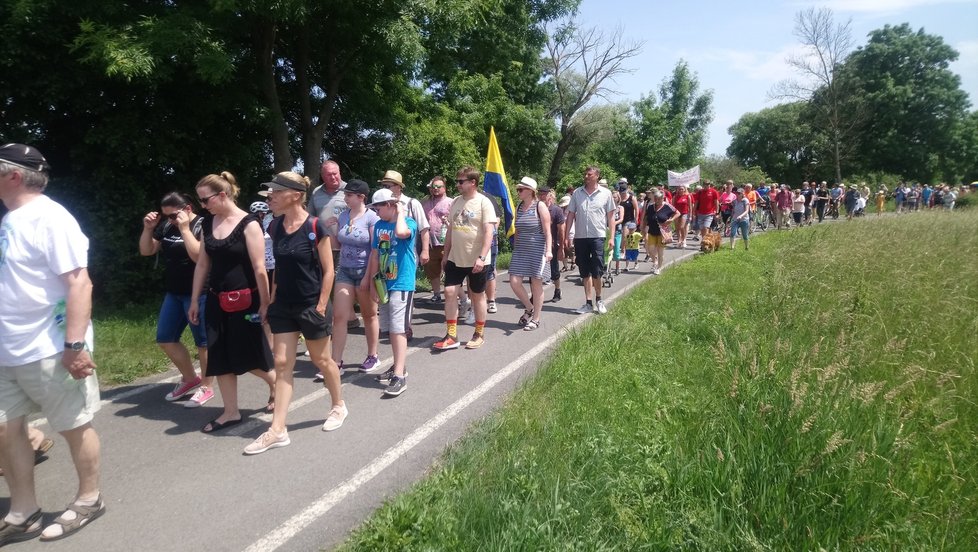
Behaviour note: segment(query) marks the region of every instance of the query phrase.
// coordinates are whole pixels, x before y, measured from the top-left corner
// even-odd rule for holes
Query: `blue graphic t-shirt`
[[[411,237],[406,239],[395,237],[395,223],[382,220],[378,220],[374,227],[374,237],[372,247],[378,251],[379,271],[386,281],[388,291],[414,291],[417,266],[417,256],[415,245],[418,229],[417,222],[409,217],[404,220],[411,231]]]
[[[372,240],[370,230],[380,219],[374,211],[367,209],[363,214],[350,221],[350,210],[344,211],[338,218],[338,239],[340,246],[339,266],[344,268],[361,269],[366,267]]]

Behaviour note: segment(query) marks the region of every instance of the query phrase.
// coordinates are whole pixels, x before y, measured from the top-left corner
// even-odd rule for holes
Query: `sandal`
[[[53,524],[59,524],[62,528],[62,533],[56,536],[50,537],[41,536],[40,540],[46,542],[59,540],[68,536],[80,530],[88,524],[104,514],[106,507],[100,494],[95,504],[90,506],[75,504],[68,504],[67,509],[76,513],[75,519],[70,520],[66,520],[63,514],[54,520]]]
[[[21,524],[12,524],[0,519],[0,547],[10,543],[23,542],[34,538],[41,534],[43,528],[40,523],[42,516],[42,511],[39,509]],[[37,528],[33,530],[30,528],[37,523]]]
[[[270,395],[268,398],[267,403],[265,409],[266,412],[270,413],[274,412],[275,404],[275,399],[274,395]]]
[[[243,421],[243,417],[235,420],[229,420],[223,423],[219,422],[215,419],[209,422],[201,430],[201,432],[206,433],[211,433],[225,429],[241,423]]]
[[[530,320],[533,314],[532,310],[525,310],[518,322],[519,326],[525,327]]]
[[[524,331],[532,331],[538,329],[541,321],[537,321],[529,320],[525,326],[523,328]]]

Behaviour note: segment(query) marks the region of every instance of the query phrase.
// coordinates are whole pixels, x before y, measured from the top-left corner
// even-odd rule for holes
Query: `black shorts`
[[[485,266],[482,271],[475,273],[472,272],[472,267],[458,267],[451,261],[446,261],[444,276],[445,280],[445,286],[456,286],[460,285],[468,278],[469,291],[475,293],[481,293],[485,292],[488,279],[488,271],[489,267]]]
[[[550,262],[550,281],[559,283],[561,273],[560,270],[560,262],[555,255]]]
[[[316,305],[300,304],[290,304],[277,301],[270,305],[267,314],[267,319],[272,333],[277,334],[301,332],[307,340],[317,340],[331,336],[332,324],[332,307],[331,302],[327,304],[325,316],[320,315],[316,310]]]
[[[606,240],[603,238],[574,238],[575,255],[581,278],[598,278],[602,277],[606,269],[604,256],[604,245]]]

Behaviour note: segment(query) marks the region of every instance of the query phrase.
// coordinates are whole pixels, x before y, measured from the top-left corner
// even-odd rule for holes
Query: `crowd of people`
[[[443,306],[445,334],[431,345],[436,352],[483,347],[486,319],[496,312],[496,267],[504,206],[480,190],[483,174],[467,165],[453,175],[458,197],[448,196],[446,176],[434,176],[427,184],[428,198],[408,198],[401,173],[387,170],[374,188],[361,179],[343,180],[338,163],[329,159],[320,166],[321,185],[311,188],[309,178],[291,171],[275,174],[247,211],[240,207],[238,182],[229,171],[203,176],[194,187],[196,197],[173,191],[145,216],[137,247],[143,256],[159,255],[164,265],[164,295],[158,318],[156,342],[180,373],[180,380],[163,398],[194,409],[215,398],[215,382],[224,405],[220,414],[202,426],[202,433],[218,432],[243,422],[237,399],[237,377],[249,371],[268,385],[269,397],[263,408],[273,415],[268,429],[243,449],[248,456],[291,444],[286,419],[293,392],[293,373],[301,342],[331,398],[321,430],[339,430],[350,413],[340,384],[343,370],[372,374],[387,396],[397,397],[408,388],[407,354],[419,269],[432,285],[428,304]],[[78,531],[106,511],[99,489],[100,442],[91,422],[100,402],[92,358],[91,285],[87,269],[88,241],[69,212],[44,195],[49,169],[40,151],[20,143],[0,146],[0,197],[7,209],[0,232],[0,461],[11,492],[10,510],[0,523],[0,545],[35,538],[57,540]],[[694,189],[654,187],[637,194],[624,177],[611,187],[593,165],[584,170],[581,186],[569,188],[558,200],[557,193],[526,175],[516,184],[509,282],[523,312],[513,324],[530,333],[544,325],[545,287],[553,286],[552,302],[561,302],[563,274],[577,269],[584,297],[577,314],[606,313],[603,278],[610,272],[637,270],[642,244],[654,275],[664,267],[666,247],[684,248],[719,228],[727,232],[733,249],[739,236],[747,249],[753,222],[765,215],[779,228],[809,224],[845,207],[847,217],[857,216],[871,198],[895,198],[897,213],[929,207],[953,208],[958,192],[945,186],[900,186],[891,193],[864,187],[805,183],[794,191],[783,185],[725,183],[719,190],[709,181]],[[34,492],[33,464],[54,443],[26,423],[26,416],[39,409],[67,440],[79,479],[77,494],[64,512],[44,528]],[[360,364],[344,362],[349,325],[362,320],[367,354]],[[199,361],[199,375],[181,336],[189,326]],[[382,334],[389,339],[393,362],[383,367],[379,349]],[[472,324],[473,334],[463,345],[458,332],[460,323]]]

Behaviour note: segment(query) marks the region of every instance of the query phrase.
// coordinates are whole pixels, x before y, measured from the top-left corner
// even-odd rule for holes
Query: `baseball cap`
[[[0,147],[0,160],[23,168],[39,172],[46,171],[50,168],[45,158],[36,148],[24,144],[14,143],[8,143]]]

